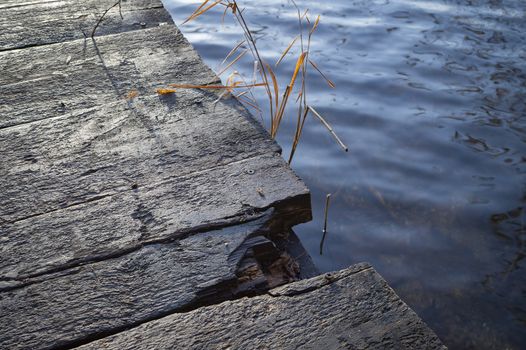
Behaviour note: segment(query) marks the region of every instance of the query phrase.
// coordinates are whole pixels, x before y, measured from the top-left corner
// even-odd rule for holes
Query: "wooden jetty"
[[[159,96],[154,90],[168,83],[216,84],[221,81],[204,63],[172,22],[159,0],[122,0],[119,8],[114,0],[0,0],[0,349],[66,349],[82,346],[92,349],[214,348],[443,348],[439,340],[368,265],[357,265],[333,274],[313,277],[317,272],[290,227],[311,219],[309,191],[281,157],[279,147],[235,98],[218,100],[215,92],[183,89],[174,94]],[[94,37],[92,33],[104,13]]]

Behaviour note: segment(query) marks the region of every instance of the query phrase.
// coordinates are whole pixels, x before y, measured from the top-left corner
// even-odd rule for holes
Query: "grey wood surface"
[[[89,38],[18,50],[0,51],[0,128],[26,123],[47,118],[61,116],[119,100],[124,101],[129,93],[137,91],[140,96],[155,94],[155,88],[168,83],[210,84],[218,82],[219,78],[205,65],[192,47],[173,24],[142,30],[98,37],[94,40]],[[172,102],[173,107],[176,107],[174,101],[167,99],[166,103]]]
[[[60,347],[68,347],[145,322],[193,305],[200,302],[211,293],[214,302],[235,296],[235,290],[238,284],[238,267],[248,249],[268,241],[264,239],[250,241],[248,238],[266,234],[268,221],[273,214],[271,210],[254,221],[217,230],[196,233],[185,238],[166,241],[159,243],[143,243],[141,247],[99,261],[88,263],[54,273],[32,283],[0,293],[0,307],[2,311],[0,341],[0,349],[50,349]],[[278,274],[273,274],[272,278],[283,278]]]
[[[117,7],[108,12],[94,39],[86,35],[113,1],[5,1],[0,1],[0,146],[1,152],[0,237],[0,348],[17,349],[68,348],[171,313],[266,290],[303,275],[296,259],[305,252],[295,244],[283,243],[291,226],[311,219],[309,190],[281,158],[279,147],[236,99],[230,97],[217,101],[218,93],[199,90],[182,90],[160,97],[154,90],[169,83],[211,84],[220,82],[174,25],[158,0],[123,0],[122,20]]]
[[[0,147],[3,151],[0,172],[4,180],[3,189],[0,199],[0,217],[6,222],[14,222],[39,214],[75,205],[102,195],[106,196],[129,190],[133,184],[140,186],[190,174],[267,154],[265,158],[275,163],[271,156],[281,151],[234,101],[224,101],[213,105],[210,97],[194,91],[185,91],[173,97],[174,106],[155,96],[135,99],[131,104],[124,101],[105,105],[62,116],[0,130]]]
[[[0,225],[2,232],[2,262],[0,268],[0,285],[15,285],[26,278],[83,262],[100,259],[120,251],[126,251],[146,242],[177,238],[191,232],[219,225],[241,223],[250,215],[275,205],[279,201],[291,201],[291,206],[280,206],[280,220],[288,220],[289,226],[309,219],[309,212],[302,213],[306,204],[300,204],[299,208],[294,207],[294,197],[308,203],[308,191],[286,167],[281,158],[271,155],[264,155],[202,172],[145,184],[133,190],[128,182],[122,191],[112,195],[108,195],[60,210],[56,210],[12,223]],[[292,210],[292,218],[281,218],[287,210]]]
[[[0,8],[0,51],[43,45],[86,38],[91,36],[93,29],[105,11],[118,1],[115,0],[9,0],[1,0]],[[157,26],[161,23],[171,23],[171,18],[168,12],[164,10],[159,0],[122,0],[121,5],[121,17],[117,6],[108,11],[97,30],[96,35],[112,34],[120,32],[128,32]]]
[[[358,264],[344,270],[285,285],[271,290],[265,295],[230,301],[184,313],[177,313],[83,346],[80,349],[270,349],[445,349],[438,338],[394,292],[380,276],[368,264]]]

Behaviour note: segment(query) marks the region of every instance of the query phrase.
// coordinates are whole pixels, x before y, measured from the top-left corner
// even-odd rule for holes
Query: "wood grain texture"
[[[235,101],[222,101],[213,105],[213,97],[197,91],[183,91],[167,98],[152,97],[138,98],[131,102],[122,101],[76,112],[63,116],[0,130],[0,147],[3,151],[0,175],[5,180],[0,195],[0,218],[4,222],[12,222],[131,189],[173,178],[265,154],[279,153],[280,149]]]
[[[40,349],[71,347],[177,311],[257,292],[298,278],[302,271],[286,250],[284,243],[274,244],[270,237],[289,231],[291,226],[310,219],[309,192],[280,156],[281,149],[238,101],[230,97],[217,101],[218,94],[209,91],[185,90],[166,96],[158,96],[154,89],[167,83],[215,84],[219,79],[201,60],[188,42],[171,23],[153,28],[120,28],[117,34],[102,29],[96,40],[72,40],[67,32],[53,44],[44,35],[45,47],[38,39],[24,48],[0,52],[0,145],[2,152],[0,170],[3,186],[0,194],[0,348],[19,349]],[[76,9],[77,1],[42,1],[32,3],[3,3],[2,11],[14,11],[28,21],[28,10],[35,11],[35,17],[55,11],[55,20],[64,24],[59,29],[72,25],[66,18],[90,5],[106,6],[108,1],[89,1]],[[137,1],[125,10],[149,18],[152,9],[144,10],[153,1]],[[52,20],[34,33],[38,37],[43,31],[53,37]]]
[[[24,279],[132,249],[146,240],[156,240],[175,237],[200,228],[242,221],[247,214],[278,206],[283,227],[310,220],[309,192],[279,156],[280,149],[267,133],[234,98],[217,101],[217,94],[198,90],[182,90],[173,95],[157,96],[153,88],[161,82],[187,82],[208,83],[218,79],[172,24],[156,28],[105,36],[87,44],[82,40],[0,53],[0,64],[7,69],[0,78],[5,94],[1,95],[0,114],[5,127],[0,128],[0,147],[3,151],[0,173],[4,183],[0,196],[0,231],[1,235],[0,288],[9,288],[25,283]],[[138,97],[127,98],[123,92],[137,90]],[[34,57],[29,65],[21,64],[28,56]],[[23,75],[23,82],[15,83],[16,75]],[[75,57],[68,63],[62,59],[67,55]]]
[[[380,276],[368,264],[360,264],[341,271],[289,284],[272,290],[266,295],[230,301],[184,313],[174,314],[86,345],[79,349],[280,349],[445,349],[438,338],[394,292]]]
[[[0,51],[10,50],[56,43],[86,38],[91,36],[93,29],[106,9],[115,4],[117,0],[86,0],[82,1],[70,0],[51,0],[29,1],[1,1],[0,6]],[[117,6],[108,11],[98,28],[96,35],[106,35],[143,29],[157,26],[161,23],[171,23],[171,17],[163,8],[160,0],[129,0],[121,2],[122,19]]]
[[[2,312],[0,319],[0,349],[47,349],[73,346],[91,339],[114,333],[124,329],[174,312],[183,308],[189,308],[210,296],[210,291],[225,293],[234,292],[238,282],[237,269],[247,251],[255,246],[270,244],[270,250],[275,249],[271,242],[263,238],[253,239],[267,232],[268,221],[274,216],[271,209],[258,219],[250,222],[160,243],[144,242],[138,249],[100,261],[82,265],[49,275],[44,280],[0,293],[0,308]],[[217,298],[213,292],[212,297]]]
[[[80,109],[86,109],[125,99],[131,92],[136,92],[141,96],[155,94],[155,89],[167,83],[179,83],[208,84],[218,82],[219,78],[203,63],[199,56],[174,25],[172,24],[154,28],[98,37],[95,41],[87,39],[0,53],[0,129],[20,124],[73,113]]]
[[[241,223],[248,217],[269,207],[279,207],[279,220],[285,225],[291,226],[310,219],[310,203],[308,190],[286,166],[280,156],[263,155],[202,172],[167,179],[158,183],[149,183],[134,190],[128,185],[127,190],[110,196],[103,196],[97,200],[91,200],[84,203],[12,223],[0,225],[2,235],[0,273],[0,287],[4,288],[24,283],[26,278],[87,261],[97,260],[135,248],[143,243],[180,237],[188,233],[226,224]]]

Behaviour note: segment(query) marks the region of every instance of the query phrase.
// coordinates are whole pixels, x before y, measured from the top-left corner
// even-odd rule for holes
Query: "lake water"
[[[324,271],[340,269],[361,261],[368,261],[382,274],[396,291],[430,326],[451,349],[526,349],[526,211],[526,0],[339,0],[325,1],[297,0],[299,7],[310,10],[310,17],[321,14],[320,26],[314,36],[311,57],[337,85],[332,90],[312,72],[308,89],[310,102],[331,124],[350,149],[349,153],[343,152],[320,123],[309,117],[292,166],[311,189],[314,220],[295,229],[319,268]],[[298,31],[297,15],[288,0],[240,1],[264,58],[274,63]],[[180,28],[211,67],[217,67],[233,46],[241,40],[240,29],[227,19],[221,26],[222,8]],[[199,1],[163,0],[179,24],[194,10]],[[291,110],[278,138],[287,156],[295,122],[295,112]],[[328,232],[322,255],[319,254],[325,196],[332,193]],[[289,56],[278,73],[289,79],[296,58]],[[236,69],[251,77],[253,65],[250,59],[239,61]]]

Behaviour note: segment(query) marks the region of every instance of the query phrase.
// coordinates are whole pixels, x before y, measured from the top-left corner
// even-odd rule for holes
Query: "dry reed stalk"
[[[182,25],[198,17],[222,2],[222,0],[218,0],[213,3],[207,7],[203,9],[203,8],[209,1],[210,0],[205,0],[194,12],[191,16],[182,23]]]
[[[263,86],[267,84],[260,83],[255,84],[241,85],[236,84],[232,85],[204,85],[182,84],[168,84],[168,86],[181,89],[233,89]]]
[[[92,31],[91,36],[92,40],[94,38],[96,31],[106,15],[110,10],[117,6],[118,6],[119,10],[119,14],[121,18],[122,19],[123,19],[122,10],[122,6],[121,1],[123,0],[119,0],[111,6],[105,10],[95,25]]]
[[[240,59],[248,52],[248,50],[244,50],[225,67],[218,73],[216,74],[220,76],[221,75]]]
[[[323,253],[323,249],[324,243],[326,236],[327,232],[328,214],[329,207],[330,203],[331,194],[330,193],[326,195],[325,209],[324,212],[324,222],[323,231],[322,229],[323,234],[322,239],[320,243],[320,255],[324,254]]]
[[[326,81],[330,88],[335,88],[335,84],[329,79],[325,76],[325,75],[312,60],[308,59],[309,62],[319,73]]]
[[[277,132],[282,119],[284,114],[287,103],[296,81],[299,71],[303,65],[307,52],[302,52],[298,58],[296,64],[290,83],[288,84],[281,100],[279,109],[274,118],[275,120],[274,125],[274,129],[271,129],[271,136],[276,137]]]
[[[302,81],[301,88],[296,101],[297,102],[299,101],[298,107],[296,129],[288,161],[290,165],[291,163],[301,136],[304,125],[307,115],[308,108],[307,103],[307,90],[306,86],[307,74],[307,67],[304,63],[301,68],[302,70]],[[306,10],[302,16],[299,8],[294,0],[291,0],[297,11],[299,30],[300,45],[302,53],[305,55],[304,62],[309,59],[311,39],[313,33],[319,22],[320,15],[317,20],[309,32],[306,51],[304,46],[303,31],[303,17],[310,25],[310,21],[308,17],[308,10]]]
[[[273,106],[273,96],[270,88],[267,71],[265,68],[265,65],[260,55],[255,41],[242,13],[243,11],[238,11],[238,6],[236,0],[227,0],[227,5],[225,6],[232,8],[232,12],[239,24],[242,29],[247,42],[253,56],[257,61],[260,68],[259,72],[263,82],[265,84],[265,88],[269,102],[269,107],[271,119],[271,130],[272,128],[273,119],[272,117],[274,114]],[[276,95],[274,98],[278,98]]]
[[[218,69],[217,69],[218,71],[228,59],[245,43],[245,40],[242,40],[231,50],[220,64]]]
[[[282,54],[279,59],[275,64],[276,68],[278,66],[285,57],[290,50],[298,39],[299,39],[300,35],[298,35],[292,40]]]
[[[348,152],[348,148],[341,140],[327,121],[311,106],[308,106],[308,108],[320,121],[328,130],[345,152]]]
[[[243,14],[244,9],[240,9],[236,0],[204,0],[183,23],[184,24],[197,18],[218,5],[224,6],[222,21],[229,10],[243,32],[244,40],[235,45],[220,65],[221,68],[245,43],[247,48],[236,56],[228,65],[221,69],[219,75],[223,74],[242,58],[249,50],[254,60],[254,76],[252,84],[247,84],[241,76],[235,72],[230,75],[225,86],[211,85],[169,84],[170,88],[209,89],[225,89],[218,100],[234,89],[248,89],[244,92],[234,95],[239,100],[261,113],[256,99],[252,92],[254,87],[264,87],[269,104],[270,136],[275,139],[285,114],[290,97],[295,89],[297,79],[301,76],[301,82],[296,99],[298,106],[296,128],[288,163],[291,163],[301,137],[303,128],[309,111],[313,113],[327,128],[340,145],[347,151],[347,147],[343,143],[323,117],[308,104],[307,89],[307,80],[309,64],[318,72],[331,88],[335,87],[333,82],[321,71],[314,61],[309,58],[312,36],[321,21],[319,15],[312,24],[309,18],[309,10],[301,11],[295,1],[291,0],[297,12],[299,32],[291,41],[275,64],[276,67],[281,64],[292,49],[299,42],[299,53],[291,79],[281,95],[277,77],[271,66],[262,59],[251,31]],[[175,93],[174,89],[157,89],[158,94]],[[307,39],[305,41],[304,33],[305,28],[309,29]],[[258,72],[261,82],[257,82],[255,77]],[[242,82],[236,81],[236,77],[240,78]]]

